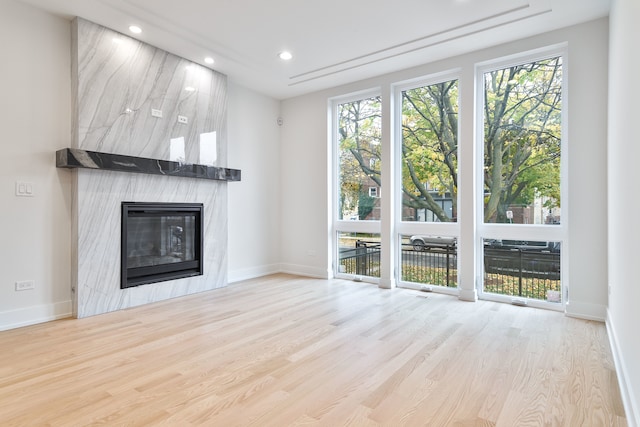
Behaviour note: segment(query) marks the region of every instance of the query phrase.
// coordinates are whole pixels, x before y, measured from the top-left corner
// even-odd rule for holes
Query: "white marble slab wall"
[[[73,211],[74,221],[74,308],[78,318],[226,286],[227,279],[227,183],[200,179],[90,170],[76,170]],[[74,134],[72,147],[86,150],[170,160],[171,141],[184,141],[184,162],[199,163],[201,134],[210,144],[215,131],[215,154],[206,156],[209,165],[226,167],[226,76],[80,18],[74,20],[73,41]],[[195,202],[204,204],[204,275],[120,290],[120,253],[121,201],[148,202]],[[152,110],[162,111],[162,117],[152,116]],[[187,117],[187,123],[178,123],[178,116]]]

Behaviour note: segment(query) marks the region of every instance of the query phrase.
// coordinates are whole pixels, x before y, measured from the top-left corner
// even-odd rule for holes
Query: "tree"
[[[341,104],[338,108],[339,162],[339,180],[340,190],[339,201],[340,205],[339,210],[340,220],[346,213],[357,214],[359,219],[364,220],[373,209],[373,203],[375,199],[368,197],[368,185],[374,185],[381,186],[380,172],[381,112],[381,103],[380,96]],[[368,206],[359,206],[364,203]]]
[[[427,209],[433,212],[439,221],[446,222],[457,216],[457,168],[458,124],[457,107],[458,89],[457,80],[446,82],[404,91],[402,95],[403,102],[402,175],[403,204],[414,209]],[[434,199],[434,193],[441,195],[449,194],[453,203],[453,212],[451,218]]]
[[[485,101],[484,152],[484,178],[486,197],[484,217],[486,222],[507,222],[506,211],[513,204],[527,205],[532,203],[535,197],[545,196],[553,201],[549,207],[560,206],[559,182],[560,172],[562,66],[559,57],[486,73],[484,84]]]
[[[484,168],[485,222],[507,222],[506,211],[515,205],[528,206],[537,198],[544,198],[549,208],[560,206],[560,176],[562,61],[557,57],[489,72],[484,75]],[[416,209],[428,209],[441,221],[451,221],[457,217],[458,161],[458,81],[454,80],[403,91],[402,96],[402,189],[404,206]],[[355,203],[366,182],[372,181],[380,185],[380,168],[370,167],[380,163],[380,98],[373,98],[341,105],[339,130],[341,139],[341,178],[343,195]],[[451,197],[454,212],[449,216],[435,199],[434,195]],[[342,155],[348,152],[349,160],[343,162]]]

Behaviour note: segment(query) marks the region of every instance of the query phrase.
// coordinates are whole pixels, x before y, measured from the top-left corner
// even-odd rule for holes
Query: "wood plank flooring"
[[[61,320],[0,333],[0,426],[168,425],[173,426],[559,426],[627,426],[604,324],[568,318],[561,313],[483,301],[468,303],[451,296],[403,289],[381,290],[374,285],[340,280],[327,281],[283,275],[276,275],[231,285],[227,288],[89,318]]]

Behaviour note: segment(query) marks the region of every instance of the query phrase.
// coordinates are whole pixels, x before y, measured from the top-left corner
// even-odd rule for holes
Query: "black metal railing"
[[[560,252],[484,247],[484,292],[560,302]],[[410,244],[402,244],[401,249],[401,280],[407,282],[456,288],[458,279],[457,264],[457,248],[455,243],[448,245],[426,245],[419,252]],[[340,271],[344,273],[372,277],[380,277],[380,242],[374,242],[357,240],[354,248],[341,248],[339,256]]]
[[[401,251],[401,281],[449,287],[457,287],[457,249],[455,243],[446,245],[432,245],[427,244],[419,251],[414,250],[411,244],[403,244]]]
[[[484,288],[485,292],[559,302],[560,296],[560,252],[528,250],[517,248],[496,248],[484,247]]]
[[[339,255],[339,263],[341,267],[341,272],[361,276],[380,277],[380,242],[355,241],[355,248],[341,248]]]

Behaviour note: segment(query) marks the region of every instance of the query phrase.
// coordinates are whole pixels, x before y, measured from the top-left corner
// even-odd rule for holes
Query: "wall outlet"
[[[33,184],[28,182],[16,181],[15,192],[16,196],[23,197],[33,197],[34,193]]]
[[[26,290],[35,289],[35,282],[32,280],[29,280],[25,281],[19,281],[15,282],[15,290],[18,291],[22,291]]]
[[[185,116],[178,115],[178,123],[187,124],[188,122],[188,118]]]

